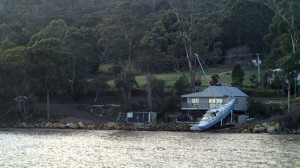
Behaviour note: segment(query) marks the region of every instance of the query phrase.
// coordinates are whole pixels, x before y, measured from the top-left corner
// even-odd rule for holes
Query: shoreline
[[[97,123],[74,122],[62,123],[40,122],[42,123],[26,123],[24,122],[13,125],[5,124],[0,125],[0,131],[4,130],[17,130],[32,129],[41,130],[58,131],[81,130],[113,130],[136,131],[160,131],[183,132],[193,132],[198,133],[196,132],[215,133],[251,133],[255,134],[259,133],[280,134],[300,134],[300,129],[293,129],[291,130],[286,128],[282,122],[276,121],[269,121],[271,122],[256,123],[258,124],[249,123],[241,125],[236,125],[232,127],[221,128],[217,128],[209,129],[205,131],[190,131],[190,124],[186,123],[157,123],[153,124],[135,123],[119,123],[115,122]]]

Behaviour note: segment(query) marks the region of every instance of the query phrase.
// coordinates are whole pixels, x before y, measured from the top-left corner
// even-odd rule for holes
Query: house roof
[[[243,92],[237,88],[235,87],[217,86],[211,86],[207,88],[204,91],[195,93],[187,94],[180,96],[183,97],[225,97],[229,96],[242,97],[248,97],[248,95],[247,95]]]

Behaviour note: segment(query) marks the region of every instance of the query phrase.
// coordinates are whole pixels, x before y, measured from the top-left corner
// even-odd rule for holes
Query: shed
[[[181,109],[184,110],[207,110],[211,108],[213,108],[219,105],[224,104],[228,102],[230,97],[233,96],[237,99],[234,109],[236,111],[244,111],[244,112],[248,110],[248,95],[247,95],[236,87],[216,86],[210,86],[203,91],[189,94],[182,95],[181,98]]]
[[[157,119],[157,113],[155,112],[127,112],[127,116],[126,118],[127,122],[132,123],[156,123]]]

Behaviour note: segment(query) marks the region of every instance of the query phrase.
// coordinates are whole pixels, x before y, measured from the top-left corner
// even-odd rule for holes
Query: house
[[[235,105],[234,107],[234,111],[246,112],[248,109],[248,96],[236,87],[216,86],[211,86],[201,92],[194,93],[183,95],[181,97],[181,109],[183,110],[190,111],[194,111],[196,110],[201,111],[205,111],[211,108],[213,108],[219,105],[227,103],[229,100],[230,96],[234,96],[237,100]]]

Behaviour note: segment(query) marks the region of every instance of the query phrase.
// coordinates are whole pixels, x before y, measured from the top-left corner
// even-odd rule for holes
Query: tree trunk
[[[151,1],[153,2],[152,6],[152,10],[153,14],[155,13],[156,1],[156,0]]]
[[[49,101],[50,98],[49,93],[50,95],[49,91],[48,82],[48,70],[46,70],[46,74],[45,77],[46,75],[45,80],[45,88],[47,96],[47,117],[48,121],[50,118],[50,106],[49,108],[50,104],[50,99]]]
[[[99,92],[97,90],[96,95],[94,100],[94,104],[98,103],[97,102],[97,100]]]
[[[287,113],[290,114],[290,108],[291,110],[290,105],[290,90],[291,86],[290,85],[290,81],[288,81],[288,99],[287,106],[288,104],[288,109]]]
[[[71,87],[71,96],[73,96],[74,90],[75,81],[76,73],[76,65],[75,64],[76,60],[75,62],[76,57],[74,53],[73,56],[73,62],[74,66],[73,64],[72,74]]]
[[[0,5],[0,10],[3,11],[4,9],[5,4],[6,0],[1,0]]]
[[[147,74],[147,93],[148,103],[148,107],[149,111],[151,111],[153,106],[152,101],[152,88],[151,84],[152,80],[152,75],[149,71]]]
[[[50,117],[50,102],[49,89],[47,89],[47,118],[49,121]]]
[[[191,46],[187,47],[187,46],[185,47],[186,53],[186,57],[188,62],[189,70],[191,77],[191,91],[195,90],[195,72],[192,64],[191,55]]]

